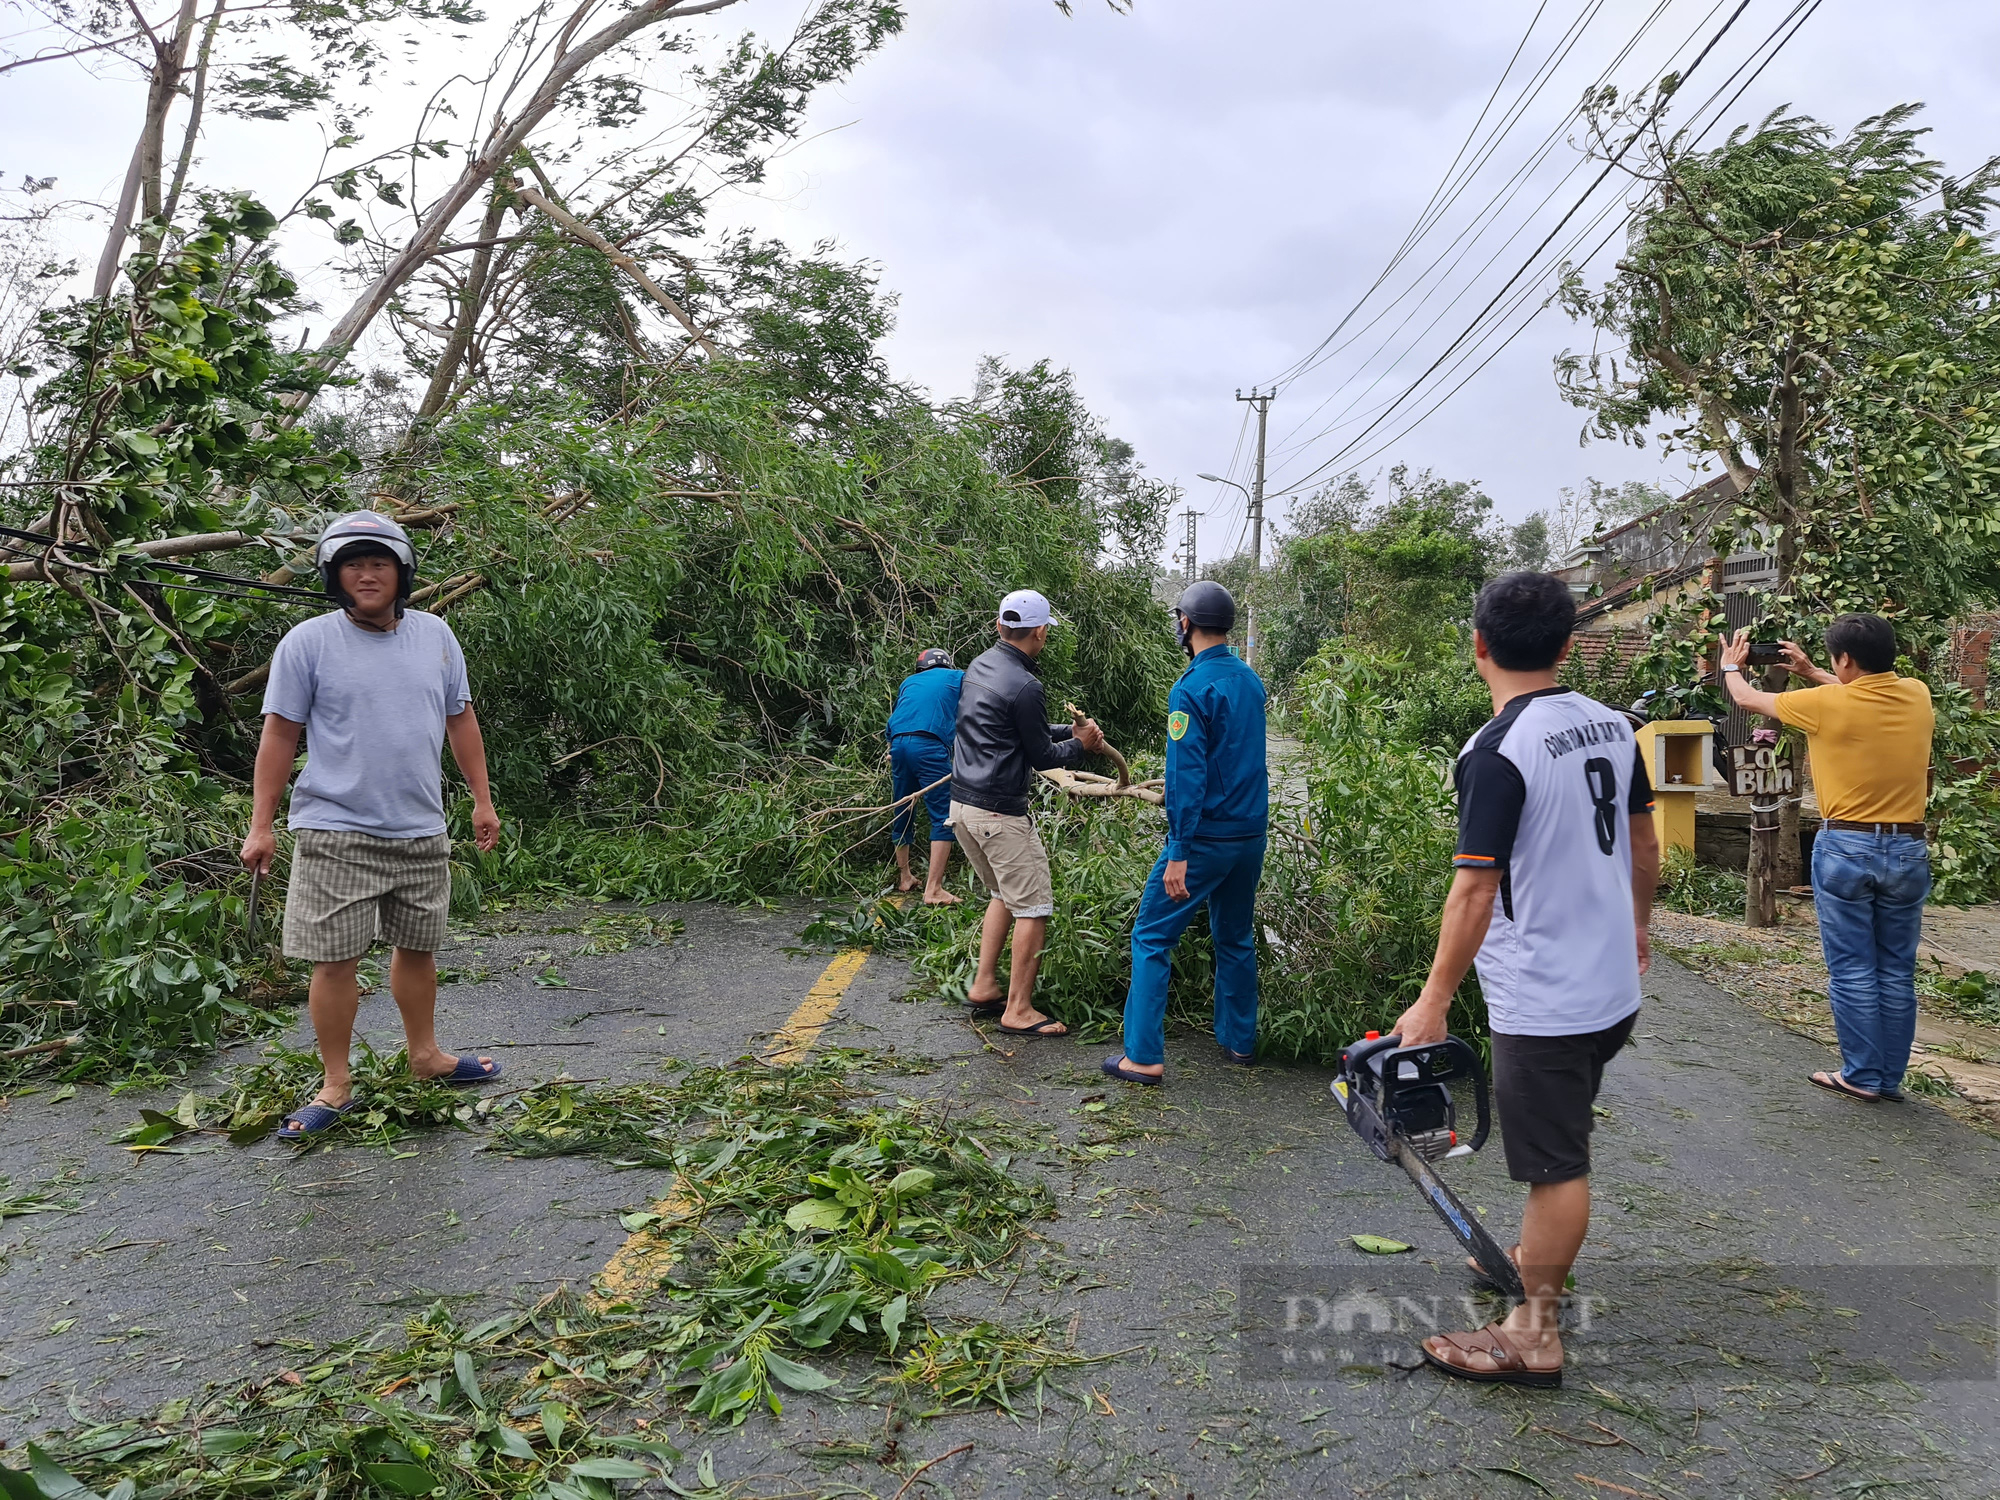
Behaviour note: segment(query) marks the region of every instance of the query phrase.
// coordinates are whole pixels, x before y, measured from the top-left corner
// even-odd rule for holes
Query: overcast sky
[[[911,0],[909,30],[813,107],[813,137],[778,161],[761,196],[720,207],[716,224],[740,223],[877,261],[901,305],[888,355],[897,372],[943,396],[965,394],[981,354],[1069,366],[1112,432],[1133,442],[1153,474],[1187,483],[1190,503],[1205,512],[1202,557],[1235,550],[1243,535],[1241,496],[1195,480],[1202,470],[1248,479],[1247,409],[1232,396],[1290,371],[1328,336],[1402,241],[1486,107],[1485,135],[1553,53],[1561,59],[1454,206],[1346,331],[1360,336],[1321,366],[1282,384],[1271,413],[1273,490],[1302,485],[1445,348],[1582,191],[1562,117],[1593,77],[1641,86],[1672,59],[1680,67],[1738,4],[1731,0],[1432,0],[1423,6],[1320,0],[1137,0],[1130,16],[1081,0],[1067,21],[1045,0]],[[1960,173],[2000,148],[2000,7],[1987,0],[1825,0],[1732,110],[1725,126],[1787,102],[1841,127],[1900,100],[1926,101],[1933,152]],[[1521,517],[1589,476],[1681,483],[1685,463],[1604,443],[1578,448],[1581,415],[1558,399],[1549,368],[1555,353],[1590,336],[1547,310],[1420,426],[1392,420],[1352,451],[1370,474],[1396,460],[1483,482],[1505,516]],[[115,192],[140,104],[131,87],[38,67],[0,80],[0,131],[10,172],[61,173],[65,190],[87,197]],[[249,186],[317,155],[267,128],[233,142],[226,123],[208,148],[207,181]],[[1683,110],[1724,81],[1797,8],[1792,0],[1753,0],[1683,94]],[[1553,131],[1553,147],[1483,240],[1468,231],[1482,205]],[[803,0],[752,0],[741,23],[780,34]],[[415,74],[455,67],[451,48],[425,48]],[[337,303],[337,285],[302,268]],[[1382,323],[1369,318],[1408,290]]]
[[[908,33],[814,112],[821,126],[846,126],[805,146],[774,170],[767,221],[798,241],[824,235],[879,261],[903,300],[890,354],[898,369],[943,393],[963,393],[981,352],[1067,364],[1113,431],[1135,443],[1153,473],[1188,483],[1191,503],[1223,522],[1203,529],[1204,557],[1239,545],[1241,497],[1194,480],[1202,470],[1248,477],[1237,391],[1278,376],[1330,333],[1403,238],[1486,104],[1537,9],[1534,0],[1435,0],[1420,6],[1325,0],[1139,0],[1128,17],[1080,0],[1066,22],[1043,0],[916,0]],[[1898,100],[1925,100],[1935,154],[1960,171],[2000,149],[2000,7],[1978,0],[1826,0],[1731,112],[1734,122],[1787,102],[1843,127]],[[1680,482],[1685,462],[1603,443],[1578,448],[1581,414],[1558,399],[1550,359],[1589,335],[1550,309],[1449,403],[1368,466],[1398,461],[1483,481],[1505,515],[1521,517],[1587,476]],[[1459,206],[1466,210],[1522,163],[1658,0],[1607,0]],[[1413,377],[1450,341],[1581,191],[1582,182],[1537,215],[1527,209],[1577,155],[1559,140],[1540,188],[1517,199],[1508,222],[1536,227],[1398,372]],[[1616,79],[1644,82],[1673,47],[1727,19],[1710,0],[1673,0]],[[1389,329],[1385,323],[1329,367],[1285,387],[1270,412],[1274,451]],[[1703,98],[1794,8],[1789,0],[1754,0],[1688,87]],[[1271,464],[1274,486],[1296,482],[1341,445],[1303,442],[1356,393],[1351,386]],[[1522,56],[1529,70],[1590,7],[1583,0],[1550,0]]]

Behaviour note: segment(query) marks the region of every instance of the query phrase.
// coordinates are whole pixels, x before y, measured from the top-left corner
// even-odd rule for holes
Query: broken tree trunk
[[[683,307],[653,280],[635,258],[621,251],[601,234],[557,205],[542,192],[522,186],[516,190],[519,197],[537,208],[575,239],[595,250],[633,279],[654,301],[673,316],[712,359],[721,359],[721,353],[696,324]]]

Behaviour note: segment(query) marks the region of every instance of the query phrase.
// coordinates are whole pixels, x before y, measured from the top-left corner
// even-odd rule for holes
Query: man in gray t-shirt
[[[399,525],[373,512],[357,512],[328,526],[316,553],[327,592],[341,607],[292,628],[274,653],[263,708],[265,722],[255,769],[252,825],[240,857],[248,868],[268,872],[276,849],[274,820],[304,732],[307,762],[293,790],[288,818],[295,845],[283,926],[284,953],[314,963],[308,1001],[325,1075],[315,1099],[287,1118],[277,1136],[292,1142],[329,1127],[354,1105],[348,1059],[358,1002],[357,963],[379,937],[392,944],[391,991],[404,1021],[411,1072],[455,1084],[476,1084],[500,1075],[498,1063],[442,1052],[435,1037],[436,951],[444,939],[450,899],[450,840],[446,830],[440,762],[446,740],[474,796],[474,839],[481,852],[495,848],[499,831],[462,651],[443,619],[405,608],[414,576],[414,552]]]

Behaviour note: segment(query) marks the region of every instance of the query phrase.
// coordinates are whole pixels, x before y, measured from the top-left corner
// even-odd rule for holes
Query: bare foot
[[[1025,1005],[1017,1007],[1010,1005],[999,1021],[1003,1031],[1018,1034],[1029,1034],[1041,1036],[1059,1036],[1067,1033],[1067,1027],[1062,1023],[1046,1016],[1031,1006]]]
[[[927,905],[941,905],[950,906],[962,904],[962,898],[943,890],[933,892],[926,890],[922,902]]]
[[[918,888],[918,883],[913,876],[898,878],[896,889],[898,894],[908,894]]]
[[[967,1003],[976,1006],[986,1006],[1004,1002],[1007,997],[1004,989],[999,989],[996,983],[996,993],[983,996],[976,993],[976,980],[975,985],[968,988]]]

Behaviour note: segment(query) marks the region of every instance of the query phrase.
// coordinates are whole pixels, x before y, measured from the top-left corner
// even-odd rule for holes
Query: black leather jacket
[[[1083,753],[1070,724],[1048,723],[1044,692],[1035,660],[1004,640],[977,657],[965,671],[957,719],[953,755],[952,798],[964,803],[1003,814],[1025,815],[1029,808],[1028,789],[1031,772],[1075,763]]]

